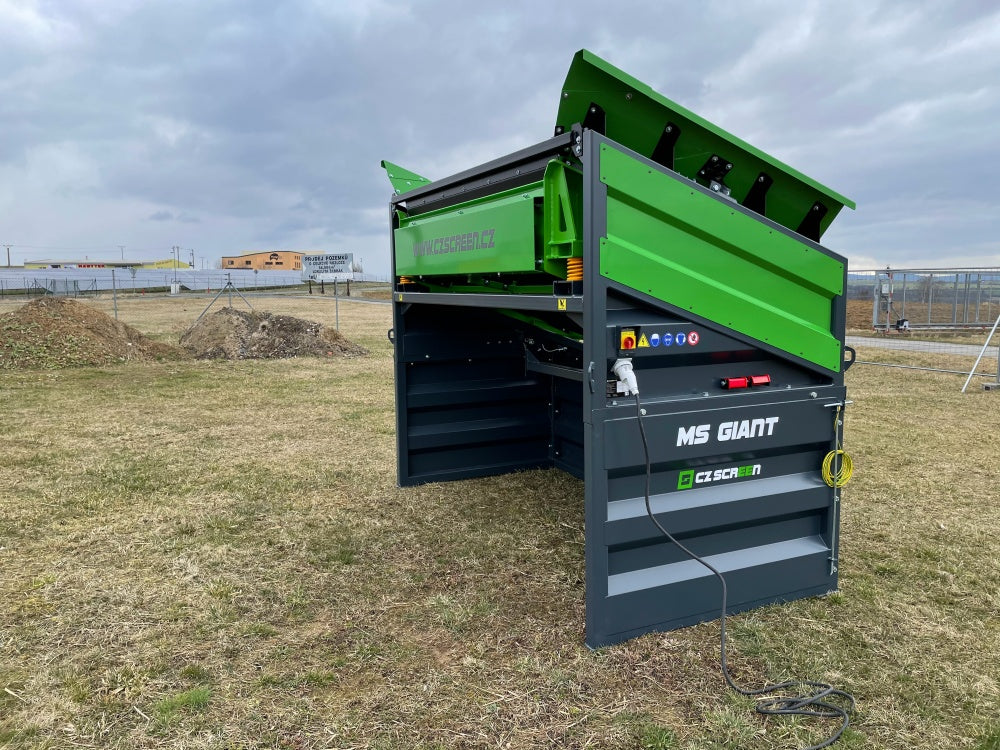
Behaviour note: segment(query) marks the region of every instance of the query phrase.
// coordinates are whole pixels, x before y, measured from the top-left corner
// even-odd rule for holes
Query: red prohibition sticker
[[[700,339],[699,334],[695,331],[690,331],[687,336],[687,340],[688,344],[693,346],[698,344]]]

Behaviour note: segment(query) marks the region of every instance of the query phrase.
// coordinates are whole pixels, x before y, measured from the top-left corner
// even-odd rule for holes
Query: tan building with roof
[[[292,251],[254,251],[235,256],[223,256],[221,260],[221,269],[226,270],[290,270],[297,271],[302,269],[302,252]]]

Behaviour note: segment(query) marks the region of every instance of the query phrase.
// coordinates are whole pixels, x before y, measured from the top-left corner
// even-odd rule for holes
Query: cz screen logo
[[[734,466],[723,469],[696,472],[692,470],[687,470],[680,472],[677,486],[678,490],[689,489],[697,485],[705,484],[745,477],[756,476],[761,473],[761,464],[741,466]]]

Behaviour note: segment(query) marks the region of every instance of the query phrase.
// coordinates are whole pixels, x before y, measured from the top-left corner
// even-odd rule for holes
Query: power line
[[[122,244],[108,245],[48,245],[26,244],[15,242],[0,242],[0,247],[6,248],[8,261],[6,265],[10,266],[10,260],[11,250],[24,254],[28,251],[55,251],[66,254],[91,253],[100,253],[107,256],[118,255],[124,260],[126,246]],[[143,247],[129,245],[130,255],[139,257],[152,255],[161,256],[174,253],[170,246]]]
[[[51,246],[26,244],[14,242],[2,243],[6,246],[13,247],[20,249],[41,249],[64,250],[113,250],[114,248],[121,247],[120,245],[78,246],[80,245],[68,246]]]

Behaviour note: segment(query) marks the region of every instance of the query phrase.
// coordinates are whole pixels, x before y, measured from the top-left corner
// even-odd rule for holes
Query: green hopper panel
[[[543,191],[542,181],[525,187],[411,218],[403,214],[399,215],[400,226],[394,231],[395,273],[400,276],[453,275],[492,273],[520,273],[536,271],[536,198],[541,202]]]
[[[699,172],[715,155],[732,167],[724,173],[723,183],[739,203],[794,231],[800,232],[817,242],[843,207],[856,208],[853,202],[684,108],[590,52],[581,49],[575,56],[565,81],[557,119],[557,131],[568,132],[573,124],[593,122],[591,109],[594,104],[603,112],[602,122],[596,125],[607,137],[706,186],[709,181]]]
[[[843,293],[845,265],[834,257],[698,189],[649,166],[615,147],[601,146],[600,179],[608,188],[607,233],[601,240],[600,259],[601,275],[835,372],[842,367],[842,344],[833,331],[833,300]]]

